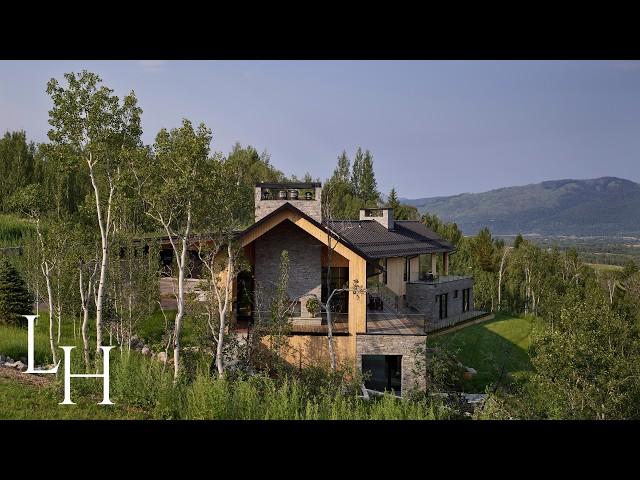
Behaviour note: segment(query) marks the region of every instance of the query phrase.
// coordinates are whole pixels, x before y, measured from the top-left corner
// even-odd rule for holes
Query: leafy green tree
[[[185,313],[185,280],[189,261],[188,254],[189,246],[193,243],[194,228],[202,224],[201,216],[206,210],[206,206],[218,193],[208,188],[216,173],[213,169],[214,161],[209,158],[211,135],[211,131],[203,123],[195,130],[189,120],[184,119],[181,127],[170,130],[163,129],[157,134],[153,152],[143,152],[131,157],[130,167],[137,181],[139,194],[146,207],[145,213],[157,222],[158,226],[164,230],[173,250],[177,268],[177,310],[173,340],[174,378],[177,382],[180,371],[181,332]]]
[[[601,290],[593,289],[580,295],[572,294],[568,295],[561,312],[559,321],[554,329],[549,328],[532,344],[531,359],[535,372],[531,379],[531,390],[540,401],[540,415],[544,418],[579,419],[625,419],[638,418],[640,414],[640,341],[636,325],[610,309],[606,296]]]
[[[49,112],[49,122],[52,128],[48,133],[51,144],[49,150],[51,158],[57,158],[63,166],[79,163],[88,170],[88,175],[94,192],[95,220],[101,238],[101,261],[96,298],[96,352],[102,344],[102,309],[105,297],[110,244],[110,238],[115,228],[113,209],[122,179],[122,172],[127,160],[141,145],[140,109],[137,105],[137,100],[133,92],[121,99],[113,94],[113,90],[101,85],[102,79],[97,75],[84,70],[80,74],[68,73],[64,75],[67,85],[62,87],[56,79],[51,79],[47,85],[47,92],[53,100],[53,107]]]
[[[5,212],[11,211],[9,200],[14,193],[23,187],[34,181],[36,148],[33,142],[27,143],[26,134],[23,130],[16,132],[6,132],[0,140],[0,190],[4,193],[0,199],[0,211]]]
[[[519,233],[515,238],[513,245],[514,248],[517,249],[521,246],[524,241],[523,236]]]
[[[32,298],[28,291],[25,283],[15,267],[6,258],[0,258],[0,323],[20,325],[26,325],[26,319],[20,315],[31,314],[32,310]]]

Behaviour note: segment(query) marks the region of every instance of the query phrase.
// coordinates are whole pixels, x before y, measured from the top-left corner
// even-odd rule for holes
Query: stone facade
[[[255,187],[255,195],[254,199],[255,203],[255,221],[257,221],[283,205],[285,203],[289,203],[320,223],[322,219],[321,208],[321,197],[322,187],[316,187],[313,201],[300,199],[296,200],[263,200],[261,197],[261,187]]]
[[[440,283],[408,282],[406,285],[406,303],[425,315],[428,323],[437,324],[444,323],[453,325],[469,318],[475,314],[473,306],[473,278],[461,278],[459,279]],[[441,321],[439,318],[439,307],[436,296],[444,293],[448,294],[447,310],[448,316]],[[469,289],[470,293],[469,304],[469,311],[463,313],[463,289]],[[453,297],[457,289],[457,298]]]
[[[425,374],[421,371],[426,365],[425,359],[418,359],[414,350],[419,345],[424,345],[427,336],[411,335],[358,334],[356,338],[356,364],[358,369],[362,370],[362,355],[401,355],[401,385],[402,395],[404,395],[414,388],[425,388]]]
[[[280,257],[283,250],[287,250],[289,255],[289,271],[288,294],[291,299],[300,298],[301,302],[300,309],[302,317],[309,317],[306,307],[306,301],[312,294],[320,298],[321,292],[321,264],[322,244],[292,223],[288,221],[284,221],[266,233],[255,241],[255,280],[264,293],[261,309],[267,311],[279,276]]]

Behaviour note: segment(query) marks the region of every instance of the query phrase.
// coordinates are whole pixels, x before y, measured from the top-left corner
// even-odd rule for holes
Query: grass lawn
[[[52,382],[40,385],[30,382],[28,377],[23,380],[16,376],[30,377],[32,376],[1,367],[6,372],[0,372],[0,420],[8,419],[145,419],[143,412],[125,409],[117,405],[97,405],[101,398],[91,399],[73,394],[72,399],[77,405],[58,405],[63,399],[63,392]]]
[[[465,382],[465,390],[469,392],[483,392],[487,386],[492,384],[500,378],[504,366],[505,377],[502,381],[508,381],[508,377],[516,378],[525,376],[532,370],[527,352],[531,341],[531,335],[535,328],[541,326],[541,321],[533,317],[515,317],[499,313],[494,320],[481,323],[447,334],[428,340],[429,345],[441,345],[450,349],[464,365],[476,369],[478,373],[473,379]]]

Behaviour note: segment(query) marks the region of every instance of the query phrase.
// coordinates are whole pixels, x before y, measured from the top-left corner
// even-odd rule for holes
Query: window
[[[462,311],[465,312],[469,311],[470,303],[470,288],[466,288],[468,289],[463,289],[462,306]]]
[[[382,392],[386,390],[399,394],[401,393],[401,384],[402,356],[396,355],[362,355],[362,372],[368,377],[365,381],[365,387],[373,390]]]
[[[439,307],[439,319],[442,319],[447,318],[448,314],[448,294],[444,293],[446,294],[442,294],[438,295],[437,296]]]
[[[331,283],[329,292],[327,289],[327,279],[328,267],[322,267],[321,290],[321,298],[322,302],[326,302],[327,298],[334,289],[344,288],[349,280],[349,271],[348,267],[331,267]],[[348,313],[348,294],[347,290],[342,292],[338,292],[333,296],[331,304],[331,309],[333,312],[344,313]]]
[[[406,282],[408,280],[409,262],[409,258],[407,257],[405,257],[404,270],[403,280]]]
[[[382,279],[382,283],[386,285],[387,283],[387,276],[388,262],[386,258],[383,261],[383,265],[384,269]]]
[[[458,298],[458,290],[454,290],[454,298]]]

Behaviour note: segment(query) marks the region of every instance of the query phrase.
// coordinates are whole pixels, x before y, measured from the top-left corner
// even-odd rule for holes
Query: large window
[[[322,271],[321,298],[323,303],[327,300],[328,297],[334,289],[344,288],[348,284],[349,278],[349,271],[348,267],[332,267],[331,272],[330,289],[327,291],[327,282],[328,268],[323,266]],[[333,312],[344,313],[348,313],[348,291],[338,292],[333,296],[331,304],[331,309]]]
[[[401,393],[401,374],[402,356],[396,355],[362,355],[362,371],[366,376],[365,387],[374,390],[382,392],[386,390],[399,394]]]

